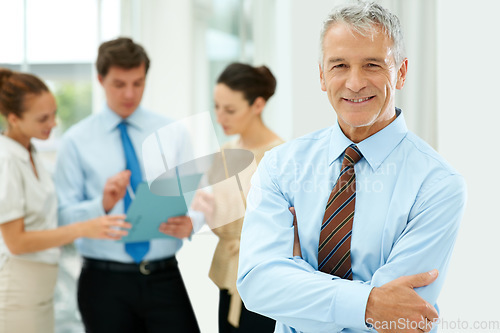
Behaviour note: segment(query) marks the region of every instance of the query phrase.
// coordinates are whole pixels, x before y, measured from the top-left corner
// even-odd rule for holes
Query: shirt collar
[[[0,147],[1,147],[0,151],[5,150],[24,162],[29,162],[30,158],[29,151],[22,145],[18,142],[0,133]],[[35,153],[36,151],[33,145],[30,143],[30,149],[32,153]]]
[[[102,119],[101,119],[106,131],[112,131],[117,128],[118,124],[125,120],[126,120],[127,124],[131,126],[135,127],[139,129],[143,129],[143,125],[142,127],[144,117],[142,108],[139,106],[128,118],[124,119],[110,109],[107,103],[103,108],[101,114]]]
[[[408,131],[403,115],[400,109],[396,108],[396,119],[380,131],[360,142],[356,144],[363,156],[374,171],[378,169],[378,168],[387,157],[396,147],[406,135]],[[333,127],[331,138],[329,153],[329,163],[332,163],[341,156],[346,148],[353,143],[352,141],[345,136],[337,121]]]

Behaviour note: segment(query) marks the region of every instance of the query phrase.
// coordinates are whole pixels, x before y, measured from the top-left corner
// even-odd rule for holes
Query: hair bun
[[[260,66],[256,67],[255,67],[257,71],[263,75],[268,76],[273,76],[270,70],[267,66],[263,65]]]
[[[267,82],[268,93],[268,97],[267,98],[271,97],[274,93],[275,91],[277,82],[275,77],[267,66],[263,65],[262,66],[256,67],[255,68],[265,79],[266,84]]]
[[[261,97],[266,101],[274,94],[276,86],[276,79],[267,66],[254,67],[248,64],[240,63],[232,63],[225,68],[217,80],[217,83],[222,83],[228,86],[230,89],[243,92],[246,100],[247,100],[251,106],[257,98]]]

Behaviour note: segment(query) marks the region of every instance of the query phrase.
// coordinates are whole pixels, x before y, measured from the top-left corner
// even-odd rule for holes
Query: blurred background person
[[[56,124],[56,104],[55,99],[44,83],[38,78],[30,74],[20,73],[0,68],[0,111],[7,123],[7,130],[0,135],[0,333],[15,332],[54,332],[53,296],[57,275],[59,252],[58,247],[72,242],[80,237],[117,240],[128,233],[124,230],[118,230],[113,227],[131,227],[124,221],[125,215],[111,215],[57,228],[57,201],[53,182],[50,175],[44,168],[31,142],[32,137],[43,140],[48,139],[52,129]]]
[[[127,212],[139,184],[146,178],[143,159],[142,144],[147,137],[171,123],[173,120],[147,110],[141,103],[151,62],[145,49],[128,37],[119,37],[100,44],[96,61],[97,77],[107,99],[100,111],[75,124],[63,136],[57,157],[55,180],[59,202],[59,223],[68,225],[82,219],[117,213]],[[78,305],[86,331],[110,333],[163,332],[200,332],[198,325],[175,255],[183,245],[183,239],[191,235],[193,228],[191,216],[199,215],[188,211],[188,215],[173,217],[161,224],[160,231],[172,237],[153,239],[141,242],[106,242],[84,239],[75,242],[76,248],[83,258],[77,293]],[[189,160],[188,139],[177,133],[174,140],[165,143],[168,154],[175,160]],[[114,188],[108,186],[109,179],[116,179],[119,196],[113,194]]]
[[[225,144],[221,147],[224,166],[212,167],[209,177],[213,177],[215,173],[227,171],[227,163],[233,162],[229,151],[233,149],[244,149],[253,153],[256,163],[260,162],[265,152],[284,142],[281,138],[265,125],[262,119],[262,113],[268,100],[274,94],[276,86],[276,79],[267,66],[255,67],[241,63],[232,63],[224,69],[218,78],[214,91],[215,110],[217,121],[222,127],[226,135],[238,135],[238,138]],[[240,194],[223,187],[214,186],[213,193],[199,192],[195,204],[195,209],[199,209],[205,212],[207,222],[219,239],[208,276],[220,288],[219,311],[219,333],[236,332],[273,332],[275,324],[274,320],[249,311],[243,305],[236,288],[240,237],[243,220],[243,216],[231,222],[231,210],[241,206],[241,201],[245,199]],[[243,188],[248,188],[252,173],[245,172],[243,176],[240,174],[239,180]]]

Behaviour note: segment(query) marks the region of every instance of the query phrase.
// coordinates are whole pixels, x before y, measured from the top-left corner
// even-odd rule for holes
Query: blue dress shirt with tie
[[[364,156],[355,166],[356,178],[356,202],[351,245],[353,281],[339,279],[331,275],[318,271],[318,244],[321,225],[328,197],[339,175],[344,150],[352,143],[343,133],[338,124],[284,144],[267,153],[252,180],[252,186],[247,199],[247,209],[242,232],[237,286],[244,303],[249,309],[278,320],[276,332],[368,332],[365,322],[366,305],[371,289],[403,276],[429,271],[436,268],[441,272],[438,279],[431,285],[415,290],[431,304],[435,304],[443,284],[465,204],[466,190],[464,180],[444,159],[422,140],[407,130],[403,116],[398,109],[398,117],[385,128],[356,145]],[[293,218],[288,209],[295,206],[302,257],[293,257],[294,230]]]
[[[66,224],[98,217],[105,214],[102,204],[102,198],[104,186],[108,178],[126,169],[126,162],[118,124],[124,120],[106,106],[102,111],[85,119],[68,130],[63,137],[60,145],[54,178],[59,202],[59,224]],[[160,115],[145,110],[140,107],[127,119],[127,129],[142,169],[143,180],[145,180],[142,157],[142,144],[145,138],[158,129],[173,121]],[[131,256],[127,254],[123,243],[112,241],[81,238],[74,243],[82,256],[95,259],[115,261],[129,263],[133,262]],[[167,239],[155,239],[150,242],[150,248],[143,260],[156,260],[172,256],[182,247],[182,240],[171,238]],[[179,136],[177,142],[171,142],[165,145],[176,152],[172,156],[178,156],[178,160],[185,159],[183,155],[188,153],[188,139]],[[120,200],[108,214],[123,214],[124,210],[123,200]]]

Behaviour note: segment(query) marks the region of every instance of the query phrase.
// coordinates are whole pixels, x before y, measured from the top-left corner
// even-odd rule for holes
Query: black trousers
[[[230,298],[231,298],[227,290],[220,290],[219,309],[219,333],[270,333],[274,332],[276,322],[272,319],[250,311],[243,304],[242,309],[239,326],[237,329],[229,323],[227,319],[229,311]]]
[[[173,266],[144,276],[141,272],[127,272],[102,269],[94,267],[83,267],[78,284],[78,304],[86,332],[91,333],[163,333],[168,332],[177,333],[199,333],[200,331],[179,270],[176,261]]]

